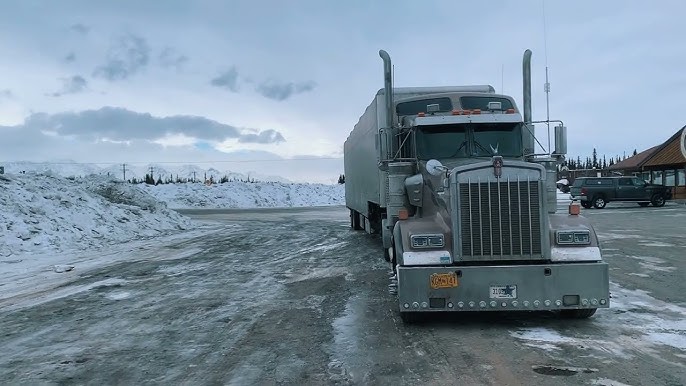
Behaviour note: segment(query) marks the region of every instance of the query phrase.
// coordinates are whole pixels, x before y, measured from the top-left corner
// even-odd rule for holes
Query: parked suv
[[[637,177],[630,177],[580,177],[575,180],[571,188],[570,194],[573,200],[580,200],[581,204],[584,208],[589,208],[592,206],[599,209],[604,208],[607,203],[613,201],[633,201],[644,207],[651,203],[657,207],[664,206],[666,200],[671,199],[672,193],[670,187],[661,185],[651,184]]]

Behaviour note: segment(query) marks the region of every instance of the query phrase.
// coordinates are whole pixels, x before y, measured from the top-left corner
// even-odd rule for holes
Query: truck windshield
[[[522,150],[520,124],[516,123],[481,123],[481,124],[472,124],[473,142],[472,154],[476,156],[488,156],[499,155],[509,157],[513,157],[522,156]]]
[[[419,159],[435,159],[479,157],[498,155],[509,157],[517,157],[522,156],[521,129],[521,123],[480,123],[478,124],[459,124],[422,126],[417,129],[416,138],[417,155]]]
[[[467,125],[462,124],[460,125],[439,125],[422,127],[417,131],[416,138],[417,155],[419,159],[429,159],[434,158],[438,159],[451,158],[460,158],[468,156],[467,147]]]

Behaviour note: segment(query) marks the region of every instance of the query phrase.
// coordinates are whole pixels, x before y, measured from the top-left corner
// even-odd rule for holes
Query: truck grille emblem
[[[493,162],[494,174],[496,178],[500,178],[502,176],[502,172],[503,160],[502,156],[494,156],[492,162]]]

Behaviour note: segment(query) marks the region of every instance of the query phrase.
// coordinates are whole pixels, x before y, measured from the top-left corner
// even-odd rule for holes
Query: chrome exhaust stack
[[[380,57],[383,59],[384,65],[384,86],[386,114],[386,129],[390,129],[393,125],[393,93],[392,70],[391,60],[389,54],[384,50],[380,50],[379,53]]]

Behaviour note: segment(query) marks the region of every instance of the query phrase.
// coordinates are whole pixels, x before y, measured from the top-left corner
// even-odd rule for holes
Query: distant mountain
[[[177,177],[183,179],[200,181],[212,177],[215,182],[226,176],[230,180],[239,180],[246,181],[251,180],[290,183],[291,181],[283,177],[265,175],[253,172],[241,173],[228,170],[221,170],[214,167],[202,168],[196,165],[180,165],[164,164],[132,165],[126,164],[126,180],[134,178],[139,180],[144,179],[146,174],[150,173],[151,167],[155,181],[160,177],[164,180],[170,178],[176,180]],[[102,165],[78,163],[70,160],[61,160],[53,162],[32,162],[24,161],[4,163],[5,173],[11,174],[26,173],[53,173],[65,177],[81,177],[93,174],[108,175],[120,179],[124,179],[124,169],[122,164]]]

